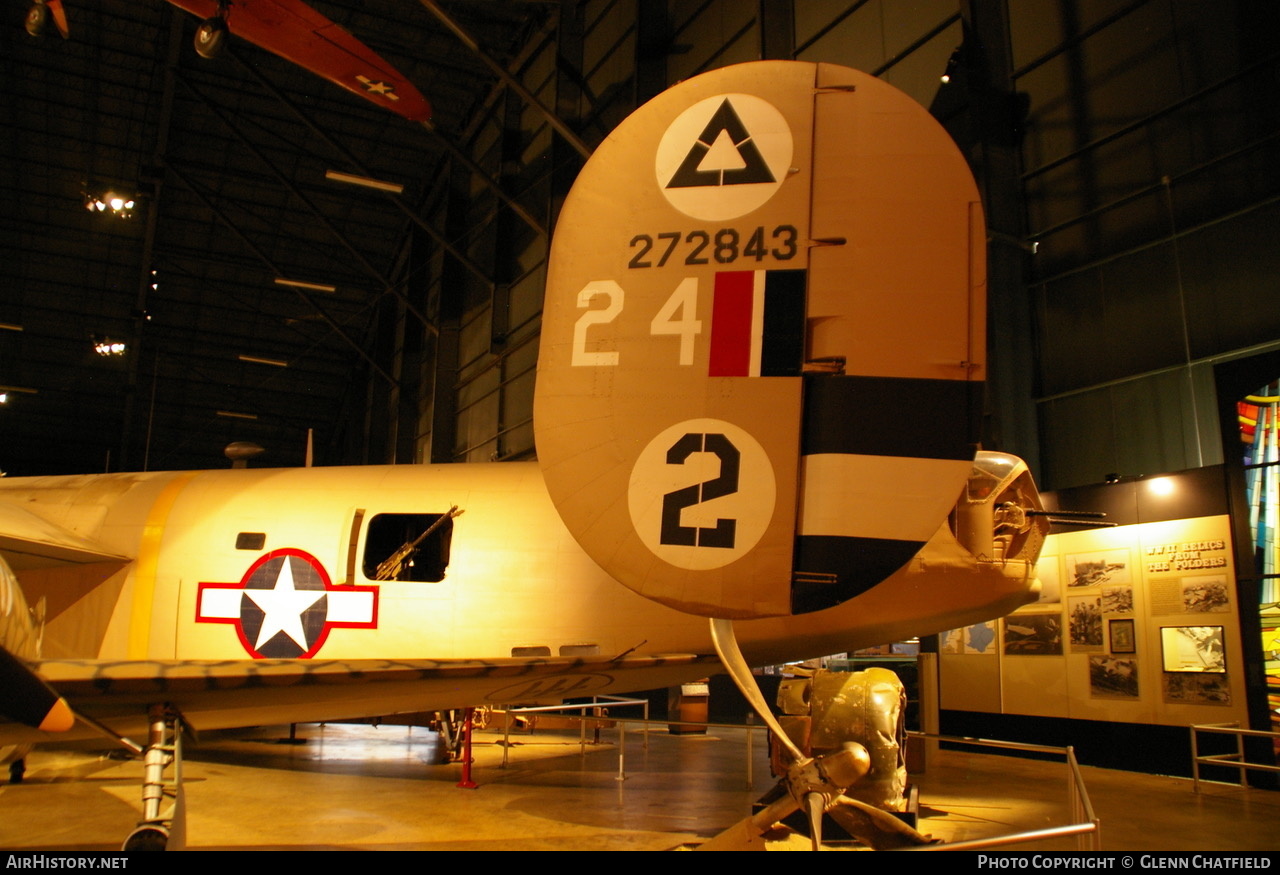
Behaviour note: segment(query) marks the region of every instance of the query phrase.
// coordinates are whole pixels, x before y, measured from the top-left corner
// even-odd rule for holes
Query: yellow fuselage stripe
[[[170,513],[180,492],[199,472],[193,471],[179,474],[165,486],[149,511],[140,539],[133,590],[133,600],[128,643],[128,653],[130,659],[144,659],[149,657],[152,613],[161,543]]]

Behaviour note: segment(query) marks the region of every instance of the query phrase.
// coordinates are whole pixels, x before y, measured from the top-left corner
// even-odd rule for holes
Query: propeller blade
[[[75,717],[67,702],[33,672],[30,668],[4,649],[0,647],[0,688],[6,692],[0,703],[0,714],[18,723],[49,732],[65,732],[75,724]]]
[[[813,852],[821,850],[822,838],[822,820],[825,801],[823,795],[817,792],[810,792],[805,795],[805,808],[809,823],[812,848]]]
[[[790,756],[793,763],[807,759],[782,728],[766,702],[742,654],[736,639],[732,620],[712,617],[710,624],[712,639],[718,655],[735,684]]]
[[[847,832],[859,841],[877,850],[883,850],[932,844],[938,841],[920,833],[890,813],[867,803],[841,795],[826,811]]]

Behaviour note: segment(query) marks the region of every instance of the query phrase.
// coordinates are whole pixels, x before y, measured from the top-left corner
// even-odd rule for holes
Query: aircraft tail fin
[[[829,64],[764,61],[726,67],[683,81],[636,110],[591,155],[564,204],[552,244],[542,322],[534,421],[539,460],[557,510],[582,547],[611,575],[640,594],[676,609],[718,618],[785,616],[833,606],[877,586],[911,561],[947,518],[973,470],[985,372],[985,229],[978,188],[957,144],[917,101],[868,74]]]

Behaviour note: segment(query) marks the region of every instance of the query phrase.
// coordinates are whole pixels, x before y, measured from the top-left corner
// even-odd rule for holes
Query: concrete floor
[[[459,765],[429,765],[437,738],[424,730],[400,727],[300,726],[305,744],[280,744],[285,727],[207,737],[186,752],[185,769],[190,849],[525,850],[668,850],[699,842],[747,815],[751,801],[771,786],[763,743],[754,743],[752,788],[746,788],[746,731],[722,728],[704,736],[651,735],[647,752],[637,734],[626,736],[626,779],[619,782],[616,732],[580,754],[576,732],[513,736],[509,768],[502,769],[501,734],[480,732],[475,751],[477,790],[457,789]],[[1101,823],[1104,850],[1269,850],[1280,846],[1280,793],[1212,786],[1197,796],[1188,780],[1084,768],[1085,781]],[[0,786],[0,848],[40,850],[115,850],[138,818],[142,764],[83,750],[38,750],[29,757],[25,783]],[[923,831],[950,842],[1069,824],[1064,764],[943,750],[914,781],[920,788]],[[1009,847],[1013,850],[1072,850],[1073,838]]]

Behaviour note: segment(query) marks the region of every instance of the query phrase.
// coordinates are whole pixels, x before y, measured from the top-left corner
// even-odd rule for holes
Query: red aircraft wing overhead
[[[430,103],[402,74],[348,32],[300,0],[236,0],[224,15],[230,32],[290,61],[360,96],[411,120],[428,121],[431,115]],[[219,7],[217,0],[168,0],[174,5],[204,19],[218,17]]]

